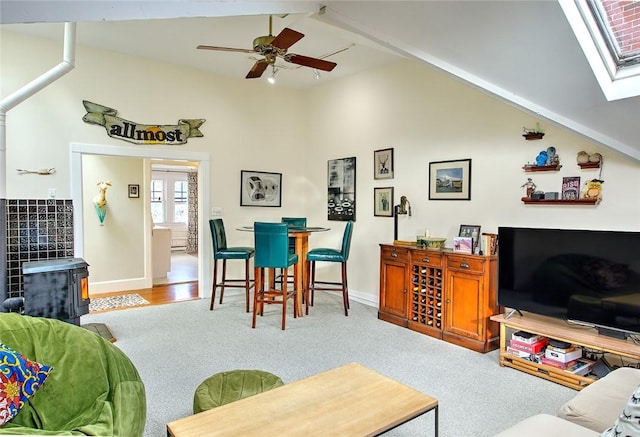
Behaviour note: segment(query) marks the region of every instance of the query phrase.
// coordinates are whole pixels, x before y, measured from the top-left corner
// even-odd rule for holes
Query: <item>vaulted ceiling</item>
[[[198,44],[251,49],[253,37],[269,34],[268,15],[273,13],[273,35],[288,27],[303,33],[305,37],[291,47],[288,52],[315,57],[323,57],[338,64],[333,71],[316,78],[312,69],[284,62],[278,63],[277,86],[304,88],[406,58],[429,64],[539,116],[542,124],[553,123],[565,126],[593,140],[636,160],[640,160],[640,143],[636,121],[640,112],[640,96],[610,101],[606,99],[558,1],[323,1],[274,2],[266,1],[144,1],[110,2],[3,0],[0,4],[0,18],[3,30],[27,33],[62,40],[62,21],[77,22],[77,40],[79,44],[185,65],[233,77],[244,77],[257,58],[253,54],[197,50]],[[270,70],[262,78],[249,80],[263,80],[270,75]]]

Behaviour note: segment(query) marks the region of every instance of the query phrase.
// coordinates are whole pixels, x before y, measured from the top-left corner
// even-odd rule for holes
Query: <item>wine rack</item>
[[[410,328],[423,333],[440,337],[443,325],[443,271],[441,265],[441,257],[437,255],[426,255],[422,257],[418,257],[411,265],[410,276],[411,280],[409,314],[408,323]]]

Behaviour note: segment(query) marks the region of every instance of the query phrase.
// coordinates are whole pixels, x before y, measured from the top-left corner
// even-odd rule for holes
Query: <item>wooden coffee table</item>
[[[167,425],[167,435],[171,437],[226,436],[292,436],[299,437],[340,435],[353,437],[377,435],[433,410],[435,435],[438,436],[438,400],[355,363],[351,363],[335,369],[315,375],[251,397],[240,400],[172,422]]]

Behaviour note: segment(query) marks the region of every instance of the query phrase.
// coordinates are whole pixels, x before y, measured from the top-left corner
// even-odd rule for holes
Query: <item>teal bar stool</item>
[[[245,288],[246,312],[249,312],[250,289],[254,284],[249,275],[249,261],[254,255],[255,251],[253,247],[228,247],[226,237],[223,221],[222,219],[211,219],[209,221],[213,245],[213,250],[214,266],[212,292],[210,310],[213,310],[215,301],[216,289],[220,286],[220,304],[222,304],[225,287],[232,288]],[[226,264],[227,260],[245,260],[245,278],[226,278]],[[218,260],[222,260],[222,277],[220,282],[218,282]]]
[[[310,294],[310,300],[311,306],[313,306],[315,290],[338,291],[342,291],[345,316],[348,316],[349,302],[347,276],[347,261],[349,256],[353,226],[353,221],[347,221],[343,236],[341,250],[326,248],[318,248],[310,250],[307,255],[307,271],[310,272],[309,279],[311,284],[306,288]],[[316,262],[334,262],[341,263],[341,282],[317,281],[315,278],[315,273]],[[306,312],[308,315],[309,297],[306,296]]]
[[[307,221],[306,217],[282,217],[280,222],[286,223],[292,227],[297,227],[301,228],[307,226]],[[295,253],[295,238],[289,238],[289,249],[291,253]]]
[[[287,300],[293,296],[294,306],[293,316],[297,318],[297,294],[294,286],[292,290],[288,290],[288,269],[292,264],[294,268],[294,279],[297,279],[298,271],[298,255],[289,253],[288,223],[271,223],[255,222],[254,227],[255,256],[254,265],[254,274],[255,284],[252,329],[256,326],[257,313],[263,314],[264,304],[277,304],[282,305],[282,330],[285,330]],[[265,283],[265,269],[269,269],[272,279],[276,269],[283,269],[283,280],[281,284],[281,289],[271,288]]]

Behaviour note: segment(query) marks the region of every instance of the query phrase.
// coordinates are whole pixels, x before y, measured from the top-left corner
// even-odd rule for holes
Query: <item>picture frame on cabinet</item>
[[[387,148],[374,151],[374,179],[394,179],[394,148]]]
[[[256,171],[251,171],[241,170],[240,199],[240,206],[277,207],[281,207],[282,173],[275,173]]]
[[[383,217],[393,217],[394,191],[394,187],[375,187],[374,190],[374,216]]]
[[[458,237],[462,237],[471,238],[473,243],[472,248],[472,253],[476,253],[480,239],[481,233],[481,225],[464,225],[464,224],[460,226]]]
[[[438,161],[429,163],[429,200],[471,200],[471,159],[462,159],[460,160]]]

